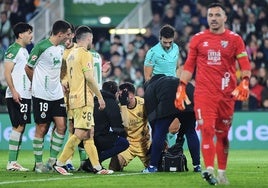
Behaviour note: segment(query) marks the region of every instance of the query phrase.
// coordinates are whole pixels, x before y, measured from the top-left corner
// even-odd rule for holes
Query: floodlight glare
[[[111,18],[107,16],[104,16],[99,18],[99,22],[102,24],[110,24],[111,22]]]
[[[110,29],[109,32],[111,34],[116,34],[120,35],[129,34],[136,34],[140,33],[143,34],[147,31],[146,30],[145,28],[129,28],[123,29],[125,28],[121,28],[117,29]]]

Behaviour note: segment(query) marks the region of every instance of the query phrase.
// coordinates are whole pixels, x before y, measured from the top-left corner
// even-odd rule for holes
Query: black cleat
[[[217,185],[218,183],[217,179],[212,175],[214,174],[212,174],[208,171],[203,171],[202,174],[202,178],[206,181],[211,185]]]

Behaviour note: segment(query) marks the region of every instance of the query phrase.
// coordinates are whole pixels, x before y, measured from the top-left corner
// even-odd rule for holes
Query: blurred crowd
[[[133,40],[125,46],[120,35],[114,35],[112,38],[103,36],[98,36],[95,44],[95,48],[102,56],[104,61],[110,61],[112,69],[103,76],[104,81],[113,80],[120,84],[127,81],[133,83],[137,89],[137,95],[143,97],[144,90],[143,89],[144,78],[143,73],[143,63],[147,50],[158,42],[159,32],[160,28],[165,24],[169,24],[175,27],[177,32],[175,42],[180,46],[180,59],[182,67],[187,57],[189,41],[194,34],[207,28],[206,14],[207,10],[206,6],[212,2],[216,2],[213,0],[151,0],[152,18],[151,23],[147,26],[144,34],[136,34]],[[250,97],[248,101],[241,103],[237,102],[236,106],[236,110],[261,110],[268,109],[268,15],[268,0],[218,0],[226,6],[228,13],[228,19],[226,27],[242,36],[246,45],[246,49],[250,59],[253,75],[250,79]],[[5,31],[10,31],[12,25],[18,21],[27,21],[33,17],[38,11],[38,7],[42,6],[43,1],[27,0],[1,0],[1,52],[0,57],[2,62],[5,49],[6,51],[7,42],[5,38],[9,38],[9,43],[12,39],[11,34]],[[0,72],[0,82],[3,86],[3,76]],[[240,80],[240,73],[238,70],[237,75],[238,83]]]

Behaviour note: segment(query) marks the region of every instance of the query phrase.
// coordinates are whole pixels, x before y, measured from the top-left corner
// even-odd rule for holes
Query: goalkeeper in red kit
[[[207,18],[209,29],[198,33],[193,36],[190,42],[189,51],[187,59],[180,77],[180,83],[177,90],[175,102],[175,106],[180,110],[184,110],[186,105],[190,102],[186,94],[185,89],[188,82],[192,77],[195,70],[196,72],[195,80],[196,82],[194,97],[194,106],[195,114],[201,133],[201,149],[206,170],[202,172],[202,178],[207,181],[210,185],[225,184],[229,184],[226,174],[227,161],[229,146],[228,133],[231,126],[233,117],[235,100],[244,101],[248,99],[249,91],[249,77],[251,76],[250,65],[243,40],[239,35],[225,28],[225,23],[227,20],[226,11],[222,4],[214,3],[209,5],[207,12]],[[237,87],[236,72],[237,62],[241,70],[241,81]],[[216,157],[217,161],[217,176],[215,176],[214,161]],[[216,136],[215,143],[213,141]]]

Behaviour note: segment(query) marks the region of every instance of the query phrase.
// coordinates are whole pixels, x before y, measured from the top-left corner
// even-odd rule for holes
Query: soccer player
[[[109,71],[110,67],[110,63],[106,63],[102,64],[102,59],[100,54],[96,51],[92,49],[93,44],[90,44],[89,54],[90,53],[91,53],[93,57],[94,67],[94,78],[96,81],[98,85],[99,91],[102,87],[102,72],[106,72]],[[78,149],[80,158],[80,166],[78,170],[78,171],[83,169],[82,168],[84,164],[87,157],[86,153],[84,149],[83,143],[82,142],[78,145]],[[67,105],[68,116],[69,122],[69,137],[73,135],[74,131],[74,122],[72,112],[73,111],[69,109],[68,101],[66,101]],[[76,47],[76,43],[73,42],[73,40],[67,40],[65,44],[66,48],[64,52],[63,59],[67,59],[68,56],[71,50]],[[66,165],[68,171],[72,171],[75,170],[75,169],[72,163],[72,155],[71,158],[67,160]],[[67,75],[64,79],[65,85],[68,84],[68,80]],[[67,72],[66,70],[62,69],[62,73]],[[72,31],[75,36],[74,27]],[[65,64],[66,66],[66,62],[63,61],[63,65]],[[66,68],[67,70],[67,65]]]
[[[94,66],[94,78],[96,81],[100,90],[102,87],[102,59],[100,54],[96,51],[92,49],[91,48],[89,52],[92,54],[93,58]]]
[[[106,107],[103,111],[98,109],[99,105],[96,97],[95,96],[94,115],[94,120],[95,124],[94,129],[94,139],[95,143],[98,153],[100,162],[112,157],[125,150],[129,147],[129,143],[126,137],[126,132],[124,128],[123,122],[119,106],[117,100],[118,87],[116,82],[112,81],[108,81],[103,83],[101,93],[105,101]],[[81,167],[81,169],[88,172],[92,172],[92,168],[88,159]],[[127,113],[126,102],[125,104],[125,113]],[[127,97],[125,97],[125,101],[127,101]]]
[[[65,48],[63,55],[62,61],[61,72],[61,80],[64,90],[64,100],[66,104],[67,111],[67,115],[69,126],[68,124],[69,138],[73,133],[74,132],[73,117],[72,112],[69,108],[69,102],[68,104],[69,97],[68,84],[67,71],[67,67],[66,60],[68,56],[72,49],[76,48],[76,44],[73,40],[75,35],[75,29],[73,25],[71,25],[71,29],[72,35],[70,39],[66,40],[64,44]],[[72,163],[72,157],[74,156],[71,156],[70,159],[67,160],[66,165],[68,171],[74,171],[75,169]],[[80,155],[81,151],[79,148],[79,153]],[[83,151],[82,153],[84,153]]]
[[[74,133],[68,140],[62,152],[55,165],[53,166],[56,171],[63,175],[71,175],[71,173],[68,173],[64,167],[67,161],[73,154],[76,146],[82,141],[85,149],[90,159],[92,165],[96,174],[110,174],[114,171],[107,170],[102,167],[99,161],[98,155],[94,141],[94,117],[93,115],[94,103],[93,99],[94,95],[98,98],[99,110],[103,110],[105,107],[105,102],[98,88],[98,86],[93,76],[93,65],[94,67],[92,54],[88,53],[88,49],[92,43],[93,37],[92,31],[89,27],[85,26],[81,26],[76,29],[76,36],[77,48],[73,49],[70,53],[67,59],[67,72],[69,87],[69,101],[70,109],[73,110],[74,124],[75,129]]]
[[[180,78],[180,83],[177,90],[175,104],[178,109],[183,110],[186,108],[184,102],[189,99],[185,93],[185,87],[192,76],[195,69],[196,71],[196,87],[194,95],[194,104],[195,114],[201,133],[202,140],[201,147],[206,170],[202,172],[202,176],[210,185],[223,184],[229,184],[228,180],[226,176],[226,170],[229,146],[228,133],[230,129],[233,117],[235,100],[244,101],[248,99],[249,91],[249,77],[251,76],[250,65],[243,40],[239,35],[225,28],[225,23],[227,19],[226,11],[222,4],[218,3],[214,3],[208,6],[207,15],[207,20],[210,28],[194,35],[190,42],[189,53]],[[237,61],[241,70],[242,80],[238,86],[235,73]],[[218,174],[216,179],[214,175],[214,164],[215,156],[217,159]],[[213,142],[216,135],[216,143]]]
[[[63,144],[66,128],[66,106],[64,102],[64,95],[60,79],[60,75],[62,60],[62,55],[64,51],[64,47],[62,43],[71,38],[72,33],[71,30],[71,25],[67,22],[63,20],[58,20],[53,25],[51,35],[50,37],[41,41],[35,45],[31,52],[27,65],[25,66],[25,70],[28,77],[32,82],[32,90],[33,110],[36,127],[33,143],[33,147],[35,159],[35,166],[34,168],[35,172],[40,173],[48,171],[47,167],[43,165],[43,150],[44,138],[49,128],[50,123],[54,122],[56,128],[53,131],[51,136],[50,155],[48,162],[51,168],[52,164],[55,163],[57,156],[60,151]]]
[[[103,73],[106,73],[111,69],[110,62],[104,62],[106,63],[102,64],[102,58],[100,54],[92,48],[92,43],[91,46],[89,50],[89,53],[91,53],[93,57],[94,67],[94,78],[97,83],[99,90],[101,90],[102,89],[103,79],[102,80]],[[78,146],[79,153],[80,157],[80,166],[78,170],[79,172],[80,170],[82,171],[86,166],[90,166],[89,172],[90,170],[91,172],[91,166],[84,149],[83,143],[80,143]],[[66,165],[68,169],[68,162]],[[83,170],[85,171],[87,170]]]
[[[104,73],[107,73],[111,68],[110,61],[103,63],[102,56],[94,49],[93,48],[93,44],[91,44],[90,47],[89,51],[92,55],[93,56],[94,68],[94,78],[96,81],[98,85],[99,89],[102,89],[103,80],[102,78]]]
[[[28,78],[24,69],[25,66],[29,57],[29,54],[26,48],[26,45],[30,44],[33,36],[32,30],[33,30],[32,26],[26,23],[20,22],[13,27],[13,31],[16,39],[14,43],[10,45],[6,53],[4,59],[5,65],[4,75],[8,86],[6,92],[6,99],[10,120],[12,124],[12,129],[11,133],[9,137],[9,154],[8,163],[6,169],[14,171],[28,171],[29,169],[22,167],[17,161],[18,155],[20,148],[22,140],[22,136],[24,132],[26,124],[31,122],[31,84]]]
[[[151,144],[151,140],[150,131],[145,111],[144,103],[144,99],[135,95],[135,88],[133,84],[127,82],[119,85],[120,94],[119,98],[121,106],[121,112],[125,111],[125,105],[127,105],[127,114],[123,118],[127,121],[124,125],[127,132],[127,139],[130,145],[129,145],[128,149],[122,152],[116,156],[112,158],[109,165],[109,169],[116,171],[122,171],[124,167],[128,165],[135,157],[139,157],[139,158],[145,167],[148,167],[150,158],[149,153],[149,149]],[[127,96],[127,100],[123,99],[126,91]]]
[[[147,52],[144,63],[145,87],[145,94],[146,92],[146,88],[150,83],[152,77],[158,78],[158,75],[163,76],[171,76],[175,78],[179,75],[179,48],[174,42],[175,34],[175,30],[172,26],[168,25],[164,25],[160,31],[160,39],[159,43],[154,46]],[[151,127],[155,130],[152,135],[152,145],[150,166],[144,170],[145,173],[156,172],[157,170],[158,162],[160,158],[162,150],[162,139],[165,139],[167,137],[160,138],[160,136],[168,133],[167,130],[171,123],[175,118],[169,115],[175,112],[169,112],[167,108],[163,108],[166,110],[162,111],[168,116],[162,116],[162,120],[158,117],[154,117],[155,121]],[[196,146],[200,143],[196,134],[197,133],[191,134],[186,133],[188,137],[187,140],[192,143],[188,146]],[[198,168],[194,171],[201,171],[197,169],[200,168],[199,163],[194,165]],[[155,101],[154,105],[149,107],[153,107],[157,108],[158,103]],[[197,147],[193,147],[190,151],[194,151]],[[198,151],[194,152],[198,155],[200,152],[198,147]],[[194,158],[198,159],[201,156],[195,156]],[[167,92],[169,91],[163,90],[159,90],[162,92]],[[154,95],[154,93],[148,92],[147,93]],[[175,99],[169,98],[173,101]],[[186,125],[192,127],[192,125]],[[161,129],[165,127],[166,129]],[[147,97],[150,99],[150,96]],[[146,104],[146,98],[145,101]]]

